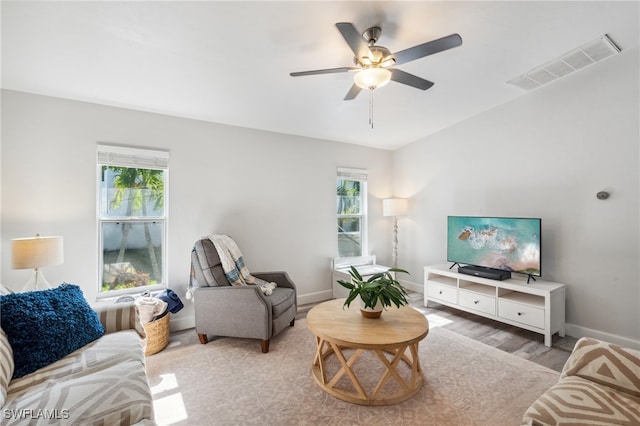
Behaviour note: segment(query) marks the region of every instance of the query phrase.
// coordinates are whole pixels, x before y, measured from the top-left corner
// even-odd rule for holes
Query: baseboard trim
[[[333,298],[332,290],[327,290],[319,292],[303,295],[298,295],[297,302],[298,306],[322,302]],[[194,316],[185,316],[178,318],[172,316],[170,323],[170,331],[178,331],[195,328],[195,320]]]
[[[640,341],[631,338],[584,327],[570,323],[565,324],[566,335],[577,338],[584,337],[589,337],[605,341],[636,350],[640,350]],[[333,299],[333,294],[332,290],[325,290],[323,291],[302,295],[298,295],[298,306],[322,302],[328,300]],[[195,327],[195,320],[193,316],[176,318],[172,317],[170,323],[170,327],[171,331],[178,331],[193,328]],[[408,290],[423,293],[424,287],[420,284],[404,280],[400,283]]]
[[[605,341],[636,350],[640,350],[640,340],[635,340],[631,338],[584,327],[570,323],[565,323],[565,331],[566,335],[576,338],[585,337],[589,337]],[[421,293],[424,293],[424,287],[420,284],[403,280],[399,280],[406,289]]]
[[[332,290],[327,290],[319,292],[303,295],[298,295],[297,302],[298,306],[322,302],[333,298]],[[170,331],[178,331],[195,328],[195,320],[194,316],[184,316],[177,318],[172,316],[170,320]]]
[[[172,316],[170,320],[170,331],[179,331],[188,329],[195,328],[195,318],[192,316],[176,318]]]
[[[405,280],[398,280],[403,287],[408,290],[421,293],[424,293],[424,286],[421,284]]]
[[[328,300],[333,299],[333,293],[331,289],[303,295],[298,295],[297,302],[298,306],[309,304],[316,303]]]
[[[565,326],[565,331],[567,335],[577,338],[584,337],[589,337],[605,341],[636,350],[640,350],[640,341],[631,338],[588,328],[574,324],[568,323]]]

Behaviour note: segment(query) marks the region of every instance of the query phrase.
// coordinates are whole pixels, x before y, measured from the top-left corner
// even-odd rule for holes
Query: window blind
[[[103,144],[97,144],[97,160],[98,164],[113,166],[118,166],[134,168],[143,168],[163,170],[168,169],[169,161],[169,151],[137,148]]]
[[[337,176],[346,180],[350,180],[367,181],[368,173],[366,169],[346,168],[339,167],[337,170]]]

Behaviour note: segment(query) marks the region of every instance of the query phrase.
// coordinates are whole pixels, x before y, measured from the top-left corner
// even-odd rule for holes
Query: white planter
[[[366,318],[379,318],[381,315],[383,310],[383,306],[379,298],[374,308],[366,307],[365,308],[365,304],[361,298],[358,298],[360,303],[360,308],[362,316]]]

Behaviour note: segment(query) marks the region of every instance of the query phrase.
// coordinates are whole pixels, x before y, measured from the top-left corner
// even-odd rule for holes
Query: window
[[[367,205],[366,201],[367,197],[367,172],[364,170],[339,168],[337,172],[337,227],[338,257],[350,257],[367,255],[367,225],[366,221]]]
[[[98,145],[98,216],[99,248],[99,297],[158,289],[166,287],[166,260],[168,152],[107,145]]]

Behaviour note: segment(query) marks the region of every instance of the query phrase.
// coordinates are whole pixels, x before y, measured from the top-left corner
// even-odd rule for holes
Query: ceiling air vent
[[[507,81],[507,83],[525,90],[531,90],[576,71],[584,67],[619,53],[620,49],[611,41],[606,34],[596,39],[586,43],[564,54],[557,58],[531,70],[526,73],[511,80]]]

